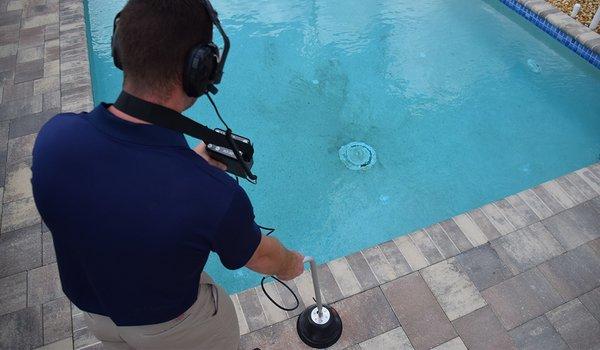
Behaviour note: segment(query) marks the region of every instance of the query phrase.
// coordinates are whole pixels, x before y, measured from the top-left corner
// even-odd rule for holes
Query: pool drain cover
[[[362,142],[352,142],[341,147],[339,151],[339,155],[340,159],[348,169],[353,170],[365,170],[373,166],[376,162],[376,154],[374,149],[370,146]]]

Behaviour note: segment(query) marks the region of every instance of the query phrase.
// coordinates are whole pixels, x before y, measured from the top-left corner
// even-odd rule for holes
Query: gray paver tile
[[[540,219],[544,219],[549,217],[554,214],[550,208],[543,202],[533,190],[529,189],[519,193],[518,195],[535,213]]]
[[[532,189],[532,190],[544,203],[552,212],[554,215],[566,209],[547,189],[542,186],[538,186]]]
[[[398,277],[393,267],[387,260],[385,256],[381,250],[379,246],[376,246],[362,251],[362,253],[369,265],[371,269],[377,278],[380,284],[394,279]]]
[[[59,108],[61,107],[60,102],[61,104],[60,97],[61,99],[60,90],[50,92],[43,94],[43,109],[46,110],[54,109]],[[46,75],[47,68],[52,69],[50,65],[45,64],[45,73]]]
[[[33,148],[37,134],[29,134],[24,136],[11,139],[8,142],[8,149],[7,164],[14,164],[19,163],[31,158]]]
[[[516,349],[512,340],[490,308],[491,307],[484,307],[473,312],[458,319],[452,322],[455,328],[466,346],[471,349],[488,349],[492,350],[501,349]]]
[[[518,348],[524,350],[536,350],[540,349],[549,350],[566,350],[570,349],[545,316],[543,315],[515,328],[509,332]]]
[[[78,349],[94,344],[99,343],[99,342],[87,327],[73,332],[73,337],[74,349]],[[88,350],[88,348],[85,349]]]
[[[60,88],[59,75],[54,75],[56,76],[51,76],[38,79],[34,81],[34,94],[43,94],[48,93],[59,90]]]
[[[26,227],[42,222],[34,203],[33,197],[29,197],[27,198],[4,204],[2,210],[2,233],[20,229]]]
[[[576,205],[575,201],[571,198],[557,182],[553,180],[554,181],[549,181],[540,185],[542,187],[554,198],[561,204],[561,206],[567,209],[572,207]]]
[[[21,29],[19,35],[19,48],[25,48],[35,46],[39,46],[43,45],[44,41],[44,27],[35,27],[33,28]]]
[[[573,184],[564,176],[559,178],[555,180],[561,187],[573,200],[576,204],[582,203],[583,202],[587,200],[586,196]]]
[[[540,223],[537,223],[516,231],[500,238],[492,243],[492,247],[497,251],[498,255],[506,264],[515,275],[563,253],[565,250],[549,231]]]
[[[69,300],[65,297],[48,302],[42,306],[43,323],[43,331],[44,343],[47,344],[55,342],[70,336],[72,335],[71,326],[71,309]]]
[[[393,309],[415,349],[429,349],[446,342],[457,336],[450,322],[423,279],[417,272],[380,286]]]
[[[531,209],[517,196],[512,195],[506,198],[495,203],[500,211],[502,211],[505,216],[513,225],[516,229],[522,228],[535,222],[540,220]]]
[[[73,341],[71,337],[65,339],[34,349],[37,350],[73,350]]]
[[[343,298],[343,295],[329,268],[326,263],[318,266],[318,272],[319,282],[321,290],[324,300],[328,303],[332,303],[339,300]]]
[[[288,311],[288,315],[291,317],[295,316],[302,312],[306,306],[303,301],[301,297],[297,286],[294,280],[286,281],[286,283],[292,290],[298,298],[298,304],[299,304],[297,309],[292,311]],[[294,298],[289,291],[282,284],[277,284],[277,289],[278,287],[279,294],[285,302],[284,305],[288,307],[294,306]]]
[[[498,230],[489,219],[482,209],[479,208],[469,212],[469,216],[481,230],[490,241],[497,238],[501,236],[501,234]]]
[[[27,198],[33,196],[31,182],[31,172],[30,165],[26,162],[22,162],[9,167],[6,175],[4,195],[3,198],[3,202],[10,202]]]
[[[240,304],[246,319],[250,332],[265,327],[268,323],[266,316],[259,301],[256,289],[252,288],[237,294],[239,299]]]
[[[488,239],[478,226],[474,223],[472,219],[466,214],[462,214],[453,218],[454,221],[461,230],[465,235],[474,247],[487,243]]]
[[[370,267],[361,252],[358,252],[346,257],[349,264],[353,272],[357,278],[360,284],[362,289],[365,290],[377,285],[378,285],[378,282]]]
[[[314,304],[314,291],[311,274],[307,269],[301,275],[294,279],[294,283],[297,285],[298,294],[297,294],[305,306],[308,306]],[[324,301],[327,303],[327,300]]]
[[[451,340],[432,349],[433,350],[467,350],[466,346],[465,345],[460,337],[458,337]]]
[[[577,298],[547,313],[547,317],[562,337],[572,349],[597,349],[600,342],[600,324],[586,309]]]
[[[4,121],[6,122],[0,122],[0,151],[7,151],[8,147],[7,143],[8,143],[9,122]]]
[[[596,192],[581,176],[575,172],[569,174],[565,176],[569,182],[575,186],[579,191],[579,192],[583,194],[586,199],[592,199],[600,194],[600,192]]]
[[[576,173],[580,175],[581,179],[587,183],[595,192],[600,193],[600,178],[595,175],[591,170],[587,168],[579,169]]]
[[[456,256],[456,261],[460,264],[461,270],[467,274],[479,291],[484,290],[514,276],[498,256],[496,252],[491,248],[489,243]]]
[[[473,283],[465,272],[461,271],[460,267],[454,258],[443,261],[422,270],[421,274],[448,317],[452,321],[486,305],[485,301],[481,296]]]
[[[373,288],[333,304],[344,322],[344,330],[340,339],[331,349],[341,349],[366,340],[387,332],[398,327],[399,323],[383,294],[380,288]],[[253,349],[257,347],[265,349],[283,350],[296,349],[308,349],[297,336],[296,327],[296,319],[294,318],[276,324],[258,331],[247,334],[242,337],[240,349]]]
[[[579,299],[593,316],[600,322],[600,288],[597,288],[579,297]]]
[[[462,252],[474,248],[472,244],[456,224],[453,220],[447,220],[440,223],[441,226],[451,240],[458,249]]]
[[[442,260],[443,258],[441,254],[436,247],[429,237],[425,232],[421,230],[416,232],[409,235],[412,241],[417,247],[430,264],[432,264]]]
[[[596,177],[600,178],[600,165],[597,163],[589,166],[588,169],[590,169],[596,176]]]
[[[0,234],[0,278],[41,266],[41,246],[40,227],[37,225],[11,232]]]
[[[553,259],[539,266],[539,269],[554,288],[567,300],[575,298],[599,286],[600,286],[600,256],[595,253],[589,246],[584,245],[575,249]]]
[[[237,294],[235,294],[230,296],[235,308],[240,332],[240,335],[243,335],[249,332],[249,328],[243,313]],[[81,316],[77,315],[72,315],[72,324],[73,332],[83,327],[83,316],[81,313]]]
[[[43,63],[43,58],[37,60],[26,62],[21,63],[17,63],[15,73],[14,79],[15,83],[20,83],[33,80],[38,79],[43,77],[44,70]]]
[[[26,115],[38,113],[42,111],[42,96],[28,96],[30,97],[21,98],[9,101],[4,101],[0,106],[0,120],[9,120],[17,118],[21,116]]]
[[[444,258],[448,258],[456,255],[460,253],[458,249],[450,239],[447,235],[443,228],[439,224],[435,224],[423,230],[429,235],[432,240],[438,249],[442,254]]]
[[[260,287],[256,287],[255,289],[264,312],[266,319],[267,317],[268,324],[273,324],[284,320],[288,318],[287,312],[279,308],[270,301]],[[284,302],[280,296],[276,286],[274,282],[264,283],[264,287],[267,292],[278,304],[283,305],[283,301]]]
[[[57,114],[58,109],[49,109],[51,110],[46,110],[39,113],[24,116],[14,119],[10,120],[10,127],[9,138],[14,138],[19,137],[38,132],[41,127],[50,119]]]
[[[563,299],[558,292],[554,290],[548,282],[538,270],[534,268],[505,281],[482,292],[483,296],[498,316],[505,329],[509,330],[543,314],[561,304]]]
[[[17,53],[17,64],[22,63],[34,61],[44,58],[44,53],[43,46],[23,47],[20,46]]]
[[[6,315],[0,316],[0,349],[28,349],[42,345],[42,328],[41,311],[40,307],[30,307]]]
[[[28,305],[33,306],[47,302],[64,296],[61,285],[58,270],[57,263],[47,265],[28,271]]]
[[[429,263],[423,254],[414,243],[409,236],[400,236],[402,237],[395,238],[394,241],[402,254],[411,267],[414,272],[420,269],[429,265]]]
[[[240,350],[252,350],[256,348],[278,350],[301,349],[311,349],[303,344],[297,335],[296,328],[296,319],[290,319],[251,333],[246,334],[241,337]]]
[[[353,272],[350,267],[345,257],[344,257],[328,262],[329,268],[334,277],[337,282],[344,297],[350,296],[359,293],[361,290],[361,286]]]
[[[562,246],[569,250],[596,238],[600,237],[600,217],[596,211],[588,201],[576,207],[565,211],[542,221],[551,233],[555,236]]]
[[[0,279],[0,316],[9,313],[13,312],[26,307],[27,287],[26,271],[18,274],[13,275]]]
[[[37,16],[29,17],[25,18],[22,24],[22,28],[24,29],[42,26],[50,24],[58,23],[58,12],[54,13],[50,13]]]
[[[409,350],[414,350],[407,336],[401,327],[396,328],[387,332],[365,341],[359,344],[359,349],[367,350],[376,349],[386,349]]]
[[[50,232],[46,232],[42,234],[42,261],[43,265],[46,265],[51,263],[56,262],[56,257],[52,236]]]
[[[73,308],[77,308],[72,304],[72,311],[71,310],[72,318],[72,325],[73,331],[79,330],[86,327],[85,318],[83,312],[78,309],[76,313],[73,309]],[[238,305],[239,303],[239,299],[238,301],[237,296],[236,294],[234,299],[232,295],[232,300],[234,300],[234,305],[236,300]],[[238,314],[243,316],[243,312]],[[248,331],[247,328],[245,333],[249,332]],[[247,322],[246,324],[246,329],[247,327]],[[245,323],[245,319],[244,317],[244,321]]]
[[[410,266],[407,262],[404,257],[401,253],[396,245],[393,241],[389,241],[379,245],[382,252],[394,270],[397,277],[403,276],[413,271]]]
[[[27,98],[33,96],[33,81],[16,84],[6,83],[3,89],[2,100],[3,102],[12,101],[20,99]]]

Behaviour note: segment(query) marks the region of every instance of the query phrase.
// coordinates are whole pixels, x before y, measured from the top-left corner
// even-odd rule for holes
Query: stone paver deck
[[[338,310],[344,320],[344,334],[334,349],[600,349],[600,164],[596,164],[431,226],[320,266],[324,299]],[[81,111],[92,109],[91,91],[82,0],[0,0],[0,186],[0,349],[101,349],[100,345],[83,324],[82,313],[70,304],[61,291],[51,237],[35,209],[29,181],[32,146],[40,126],[59,111]],[[231,296],[237,309],[242,338],[241,349],[304,349],[295,332],[296,317],[303,307],[313,303],[310,275],[305,273],[290,284],[300,297],[301,309],[286,313],[272,306],[257,287]],[[552,15],[555,11],[540,0],[528,1],[538,12]],[[287,295],[279,285],[267,285],[268,290],[280,300]]]

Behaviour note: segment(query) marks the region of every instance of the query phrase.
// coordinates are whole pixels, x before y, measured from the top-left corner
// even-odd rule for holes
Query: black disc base
[[[320,349],[329,347],[336,343],[341,336],[343,327],[341,318],[335,309],[327,305],[322,305],[330,312],[330,318],[328,322],[321,325],[314,322],[311,317],[312,310],[316,308],[316,305],[312,305],[304,310],[299,316],[297,322],[297,329],[300,339],[307,345],[311,347]]]

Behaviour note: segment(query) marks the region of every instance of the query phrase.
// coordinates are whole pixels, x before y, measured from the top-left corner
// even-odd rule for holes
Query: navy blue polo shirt
[[[210,165],[190,148],[182,134],[158,126],[129,123],[107,112],[108,105],[102,104],[89,113],[75,114],[59,114],[46,123],[39,133],[33,150],[32,183],[37,208],[52,234],[62,286],[65,293],[76,306],[85,311],[107,316],[120,326],[144,325],[165,322],[179,316],[193,304],[197,298],[200,275],[211,251],[217,253],[226,269],[238,269],[245,265],[254,253],[261,239],[260,231],[254,220],[253,208],[244,190],[226,173]]]

